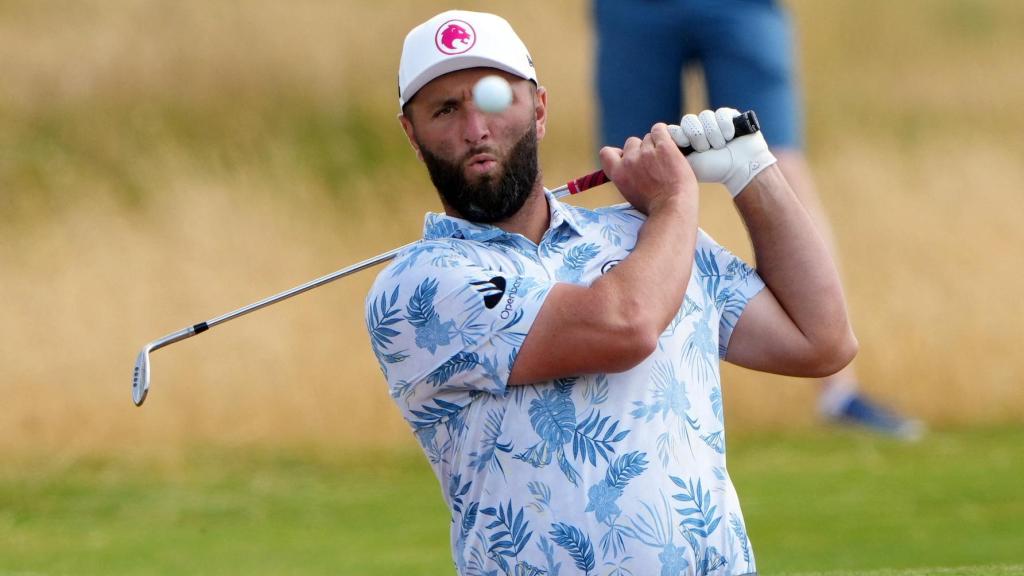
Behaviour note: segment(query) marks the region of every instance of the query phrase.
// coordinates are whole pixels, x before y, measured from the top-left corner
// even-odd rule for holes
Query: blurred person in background
[[[679,119],[685,109],[682,75],[687,66],[698,65],[702,68],[708,108],[727,106],[758,113],[765,137],[783,173],[812,217],[838,265],[835,238],[819,197],[804,151],[802,106],[795,77],[793,31],[787,11],[774,0],[595,0],[593,6],[596,31],[596,89],[599,102],[600,146],[618,145],[629,137],[643,135],[655,122]],[[905,418],[864,395],[859,389],[856,371],[852,364],[836,374],[820,380],[819,413],[830,422],[850,424],[901,439],[915,440],[925,432],[921,422]]]
[[[447,11],[414,28],[406,38],[399,67],[399,120],[415,153],[425,165],[445,212],[426,215],[423,240],[403,249],[378,276],[366,299],[366,329],[394,400],[430,462],[451,515],[450,540],[459,574],[539,575],[560,573],[683,574],[755,575],[755,562],[735,488],[727,472],[720,360],[761,371],[806,376],[832,374],[850,362],[856,350],[837,271],[827,249],[759,133],[736,138],[733,108],[685,116],[678,127],[655,123],[645,135],[600,150],[602,168],[629,203],[592,211],[560,202],[542,186],[537,144],[546,134],[547,99],[526,46],[503,18],[477,12]],[[748,231],[761,267],[755,271],[698,228],[699,180],[725,184]],[[487,112],[472,94],[480,79],[502,77],[512,100]],[[684,158],[681,145],[702,151]]]

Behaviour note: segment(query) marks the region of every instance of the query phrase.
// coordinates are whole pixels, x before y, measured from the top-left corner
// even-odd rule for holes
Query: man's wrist
[[[687,192],[678,192],[674,193],[666,193],[659,196],[651,201],[648,207],[649,215],[660,213],[685,213],[693,202],[691,196],[695,198],[696,194],[690,194]]]
[[[782,172],[776,164],[772,164],[762,169],[754,175],[746,185],[733,196],[734,201],[738,199],[741,193],[749,193],[750,191],[754,194],[770,193],[775,190],[785,189],[788,185]]]

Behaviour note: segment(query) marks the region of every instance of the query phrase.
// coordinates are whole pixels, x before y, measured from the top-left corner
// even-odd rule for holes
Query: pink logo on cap
[[[466,52],[474,46],[476,39],[475,30],[467,22],[460,20],[450,20],[441,25],[438,29],[435,35],[435,43],[439,51],[447,55],[453,55]]]

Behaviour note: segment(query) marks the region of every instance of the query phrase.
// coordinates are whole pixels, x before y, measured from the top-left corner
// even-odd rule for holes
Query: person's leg
[[[716,0],[710,25],[702,31],[710,41],[702,44],[702,58],[711,107],[731,106],[741,110],[752,109],[759,114],[765,137],[778,160],[778,165],[812,218],[838,266],[840,262],[833,231],[817,190],[810,167],[802,150],[803,124],[793,62],[794,53],[792,31],[787,14],[771,0]],[[919,423],[904,419],[874,403],[859,392],[855,366],[851,364],[833,376],[820,380],[819,411],[828,418],[860,424],[884,433],[903,438],[915,438],[923,431]]]
[[[758,115],[766,141],[773,150],[780,149],[802,150],[803,144],[803,118],[796,88],[793,56],[793,39],[787,14],[771,0],[694,0],[694,5],[700,8],[702,26],[697,29],[699,47],[697,56],[703,68],[709,103],[713,108],[728,106],[742,110],[753,109]]]
[[[686,57],[685,36],[676,24],[680,1],[622,0],[595,0],[593,5],[596,39],[595,85],[598,98],[599,145],[622,146],[627,137],[634,136],[643,137],[655,122],[675,123],[681,115],[681,73]]]

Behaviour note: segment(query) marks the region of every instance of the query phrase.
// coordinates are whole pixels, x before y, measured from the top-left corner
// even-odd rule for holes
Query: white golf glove
[[[699,182],[714,182],[724,184],[734,199],[758,173],[776,162],[760,131],[734,140],[735,134],[733,118],[741,114],[733,108],[720,108],[715,112],[704,110],[698,115],[688,114],[682,117],[679,126],[671,125],[668,130],[679,147],[691,146],[695,152],[687,158]]]

